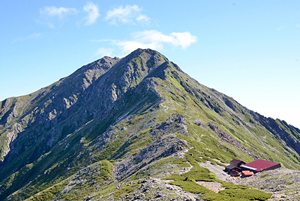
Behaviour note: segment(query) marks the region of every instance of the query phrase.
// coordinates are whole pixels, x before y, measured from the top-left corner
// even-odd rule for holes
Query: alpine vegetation
[[[300,130],[279,119],[267,118],[242,106],[238,102],[222,93],[201,84],[182,71],[177,65],[158,52],[150,49],[137,49],[124,58],[116,58],[104,57],[80,68],[69,76],[61,79],[51,85],[25,96],[9,98],[0,103],[0,200],[224,200],[261,200],[276,199],[274,188],[269,187],[274,183],[279,182],[271,171],[277,171],[277,178],[287,183],[278,183],[289,187],[290,195],[286,195],[286,187],[278,190],[283,195],[293,199],[300,199],[295,186],[299,181],[300,155]],[[282,168],[254,174],[252,183],[246,178],[233,179],[222,170],[234,159],[240,159],[246,163],[260,159],[280,163]],[[262,182],[267,177],[271,183]]]

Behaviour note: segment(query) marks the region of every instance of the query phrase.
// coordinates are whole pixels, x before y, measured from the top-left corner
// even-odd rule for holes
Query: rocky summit
[[[267,118],[242,106],[232,98],[199,83],[181,70],[177,65],[158,52],[150,49],[138,49],[123,58],[104,57],[80,68],[71,75],[33,93],[25,96],[9,98],[0,103],[0,200],[259,200],[300,199],[300,194],[294,186],[299,181],[300,157],[300,130],[279,119]],[[247,163],[257,159],[262,159],[280,163],[282,167],[276,173],[259,173],[251,177],[235,181],[221,170],[233,159],[241,159]],[[275,182],[277,187],[271,187]],[[278,188],[281,184],[286,187]]]

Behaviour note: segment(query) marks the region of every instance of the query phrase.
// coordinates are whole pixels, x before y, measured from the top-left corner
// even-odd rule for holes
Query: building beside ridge
[[[230,170],[230,176],[236,177],[240,176],[240,172],[236,170],[232,170],[231,172]]]
[[[239,171],[240,168],[232,165],[229,165],[225,167],[225,171],[229,173],[234,170],[237,171]]]
[[[236,159],[234,159],[230,161],[230,165],[237,167],[239,167],[244,164],[246,164],[244,161]]]
[[[240,166],[243,164],[244,164],[246,163],[242,161],[237,159],[234,159],[230,161],[230,165],[226,166],[225,169],[226,173],[227,172],[231,174],[229,175],[236,176],[236,172],[240,172],[241,170]]]
[[[243,172],[242,170],[242,176],[244,177],[248,177],[254,175],[254,173],[253,172],[248,170],[244,170]]]
[[[280,163],[277,163],[269,161],[258,159],[258,160],[245,164],[241,165],[240,167],[244,168],[245,169],[250,170],[255,172],[259,172],[267,170],[271,170],[281,167]]]

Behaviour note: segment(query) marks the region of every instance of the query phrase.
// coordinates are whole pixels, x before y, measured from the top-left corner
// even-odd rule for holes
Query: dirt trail
[[[216,182],[209,182],[203,181],[199,181],[197,182],[196,183],[205,187],[215,192],[216,193],[217,193],[222,190],[224,190],[226,189],[221,187],[222,185],[222,183]]]
[[[200,166],[201,164],[201,166],[206,168],[215,173],[217,178],[221,180],[226,181],[230,180],[232,177],[222,170],[224,170],[224,167],[219,165],[214,165],[210,163],[212,162],[208,161],[204,162],[206,163],[199,163]]]

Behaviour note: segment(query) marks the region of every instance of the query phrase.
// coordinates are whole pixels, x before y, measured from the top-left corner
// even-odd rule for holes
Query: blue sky
[[[28,94],[52,83],[70,74],[80,67],[106,55],[122,57],[138,47],[156,49],[180,66],[184,71],[204,85],[211,87],[234,98],[240,103],[250,109],[258,112],[265,116],[282,119],[295,126],[300,127],[300,78],[300,1],[259,0],[229,1],[225,0],[163,1],[121,1],[113,0],[109,1],[43,0],[12,1],[2,0],[0,4],[0,100],[10,97]]]

